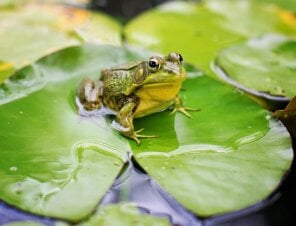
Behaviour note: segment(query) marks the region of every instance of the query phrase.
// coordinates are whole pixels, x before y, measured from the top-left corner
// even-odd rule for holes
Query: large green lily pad
[[[289,135],[281,124],[271,119],[269,114],[245,96],[204,76],[193,79],[188,79],[184,84],[186,105],[201,108],[200,112],[192,114],[194,119],[189,119],[182,115],[174,117],[169,117],[167,112],[162,113],[163,120],[161,124],[153,117],[138,120],[138,127],[149,127],[151,134],[159,134],[162,139],[146,141],[141,147],[133,146],[133,151],[138,162],[159,184],[188,209],[201,216],[205,217],[236,210],[252,205],[267,197],[279,184],[285,170],[290,166],[293,154]]]
[[[19,7],[0,7],[0,61],[6,62],[6,64],[11,64],[13,69],[18,69],[24,66],[32,63],[39,58],[49,54],[59,49],[69,46],[77,45],[86,42],[106,44],[119,45],[121,44],[120,26],[116,21],[101,13],[94,13],[86,10],[59,5],[45,4],[20,4]],[[14,72],[13,70],[6,74],[1,73],[1,63],[0,66],[0,83]]]
[[[211,63],[218,51],[248,38],[270,32],[276,32],[296,35],[296,28],[289,18],[293,18],[289,12],[284,12],[278,8],[263,4],[259,4],[255,1],[245,0],[208,0],[198,4],[196,3],[180,1],[167,3],[153,10],[148,11],[130,22],[125,28],[125,36],[128,43],[134,45],[148,48],[165,54],[168,52],[174,51],[182,53],[185,59],[210,73]]]
[[[74,101],[76,88],[84,76],[98,78],[100,69],[137,59],[145,59],[152,53],[109,46],[84,45],[80,47],[73,47],[57,52],[18,72],[1,86],[1,96],[0,115],[2,123],[0,127],[0,198],[11,204],[31,212],[76,221],[89,214],[100,200],[122,167],[128,151],[132,151],[137,162],[180,203],[198,215],[207,216],[238,210],[260,201],[270,195],[280,183],[282,177],[289,168],[293,157],[289,134],[280,123],[270,118],[270,114],[243,94],[204,75],[199,71],[188,67],[188,78],[185,82],[181,95],[185,105],[196,108],[201,108],[201,112],[192,112],[192,120],[181,114],[171,115],[167,111],[135,120],[136,129],[145,128],[145,133],[159,135],[158,138],[143,140],[141,146],[137,146],[134,141],[129,141],[110,128],[109,121],[100,116],[91,116],[87,118],[80,118],[76,112]]]
[[[79,117],[74,107],[75,95],[75,90],[83,76],[99,76],[100,69],[112,64],[131,60],[135,57],[135,53],[130,56],[128,51],[110,47],[100,47],[86,46],[67,49],[44,59],[20,71],[2,85],[1,89],[2,95],[0,109],[1,120],[0,133],[0,197],[7,202],[34,213],[76,221],[90,214],[111,185],[121,169],[126,159],[128,147],[126,140],[114,132],[106,123],[103,117],[93,118],[88,120]]]
[[[257,38],[251,39],[241,44],[223,50],[218,56],[216,60],[216,66],[220,71],[220,75],[227,81],[245,90],[260,96],[267,98],[282,100],[286,100],[296,95],[295,86],[296,88],[296,39],[278,35],[267,35]]]

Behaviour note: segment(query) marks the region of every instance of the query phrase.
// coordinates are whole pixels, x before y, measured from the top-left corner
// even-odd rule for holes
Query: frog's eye
[[[159,60],[155,58],[152,58],[150,59],[148,65],[149,63],[149,67],[152,71],[156,71],[160,69],[160,65]]]

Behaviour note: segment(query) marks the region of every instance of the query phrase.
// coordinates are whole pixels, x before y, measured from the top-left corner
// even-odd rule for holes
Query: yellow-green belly
[[[176,82],[172,83],[167,83],[149,84],[142,86],[141,89],[137,90],[136,95],[139,97],[140,101],[135,113],[135,117],[141,117],[158,112],[162,111],[166,109],[174,103],[174,100],[178,94],[181,87],[181,82]]]

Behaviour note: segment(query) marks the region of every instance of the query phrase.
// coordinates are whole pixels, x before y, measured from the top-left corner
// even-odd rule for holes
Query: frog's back
[[[101,75],[101,80],[103,83],[103,91],[105,96],[114,96],[121,95],[123,94],[128,95],[133,85],[133,80],[132,76],[136,69],[139,64],[139,62],[132,62],[127,64],[109,68],[109,69],[102,70]]]

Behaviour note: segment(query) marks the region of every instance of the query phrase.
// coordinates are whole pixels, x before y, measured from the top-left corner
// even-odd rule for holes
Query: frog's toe
[[[200,111],[201,109],[192,108],[188,107],[183,107],[185,110],[190,111]]]
[[[134,134],[130,136],[129,137],[136,142],[138,146],[142,143],[141,142],[135,134]]]
[[[140,142],[139,138],[155,138],[159,136],[153,135],[146,135],[140,134],[144,129],[143,127],[142,129],[135,131],[134,132],[131,136],[129,136],[130,138],[136,141],[137,145],[140,145],[141,141]]]
[[[141,129],[140,129],[136,131],[134,131],[135,136],[136,135],[140,135],[138,134],[140,133],[145,129],[143,128]]]
[[[192,116],[188,113],[186,108],[182,107],[178,109],[177,110],[185,115],[190,118],[192,118]]]
[[[170,113],[170,115],[172,115],[176,113],[178,109],[177,108],[173,108],[173,109]]]
[[[187,107],[179,106],[181,107],[175,107],[170,114],[173,114],[177,112],[177,111],[180,112],[186,116],[190,118],[192,118],[192,116],[187,112],[190,111],[200,111],[200,109],[191,108]]]
[[[143,128],[134,132],[134,135],[139,138],[156,138],[159,136],[155,135],[147,135],[139,134],[145,129]]]

